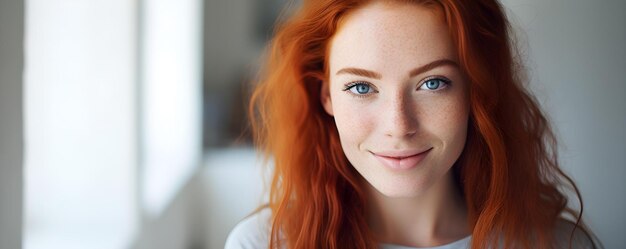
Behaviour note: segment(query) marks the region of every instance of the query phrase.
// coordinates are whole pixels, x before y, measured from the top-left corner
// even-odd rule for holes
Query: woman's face
[[[375,2],[352,12],[345,18],[330,44],[328,80],[322,92],[322,101],[325,109],[335,119],[344,153],[355,168],[371,185],[384,195],[391,197],[413,197],[421,195],[444,178],[463,150],[466,138],[469,112],[468,87],[457,64],[456,51],[443,18],[435,10],[412,4],[396,4]]]

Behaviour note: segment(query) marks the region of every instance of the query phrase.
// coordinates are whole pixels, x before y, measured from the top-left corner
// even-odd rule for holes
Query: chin
[[[406,182],[402,183],[402,180],[396,179],[390,179],[389,181],[383,182],[370,182],[371,187],[379,193],[386,197],[391,198],[412,198],[420,196],[428,190],[429,184],[425,183],[411,182]]]
[[[420,195],[418,193],[403,191],[388,191],[382,192],[384,191],[378,191],[379,193],[388,198],[412,198],[417,197]]]

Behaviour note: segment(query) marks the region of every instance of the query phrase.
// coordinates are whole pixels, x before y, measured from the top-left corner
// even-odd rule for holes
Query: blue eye
[[[449,85],[449,80],[441,78],[432,78],[427,80],[426,80],[419,89],[426,90],[431,90],[435,91],[446,86],[448,83]]]
[[[354,82],[349,84],[344,88],[344,92],[346,90],[350,90],[353,94],[360,95],[366,95],[375,92],[372,87],[368,84],[364,82]]]
[[[370,86],[368,86],[363,84],[359,84],[355,86],[352,88],[357,90],[355,91],[360,94],[365,94],[369,92],[370,90]]]

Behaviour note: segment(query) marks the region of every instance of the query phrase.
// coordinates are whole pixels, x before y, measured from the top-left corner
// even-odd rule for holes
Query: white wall
[[[140,240],[150,231],[168,228],[156,221],[168,219],[160,214],[176,196],[201,162],[201,46],[202,2],[198,0],[179,1],[171,0],[149,1],[105,0],[94,1],[28,0],[26,6],[26,27],[25,122],[25,191],[25,248],[124,248],[134,245],[134,239]]]
[[[223,248],[226,239],[231,229],[246,216],[262,204],[267,202],[267,194],[263,188],[263,181],[262,174],[268,175],[260,163],[258,154],[251,148],[238,148],[213,151],[207,154],[205,162],[205,169],[201,172],[198,193],[202,194],[200,206],[204,213],[202,220],[205,224],[204,229],[206,235],[204,239],[204,245],[209,249]],[[269,182],[269,178],[266,178],[265,182]]]
[[[579,0],[503,0],[504,5],[511,10],[514,25],[523,30],[521,44],[526,43],[526,53],[531,79],[531,85],[551,118],[561,142],[559,151],[562,167],[573,176],[583,195],[585,217],[607,248],[626,248],[626,212],[626,140],[626,1],[612,0],[593,1]]]
[[[141,170],[141,195],[143,209],[150,218],[159,216],[166,207],[189,179],[194,171],[201,163],[202,132],[201,128],[202,52],[202,0],[153,0],[141,2],[140,31],[140,58],[141,142],[142,157]]]
[[[22,183],[23,169],[22,165],[23,157],[23,110],[22,83],[24,58],[23,54],[24,10],[24,1],[16,1],[0,1],[0,204],[0,248],[21,248],[22,230],[22,210],[23,190]]]
[[[128,246],[139,225],[137,189],[138,133],[137,83],[136,2],[123,0],[77,1],[53,0],[28,0],[26,4],[25,58],[26,66],[24,82],[25,172],[25,217],[24,248],[123,248]]]
[[[200,174],[196,174],[176,192],[176,196],[161,210],[158,217],[154,217],[145,221],[142,231],[138,235],[130,248],[137,249],[195,249],[206,248],[203,244],[204,238],[211,235],[205,232],[204,225],[204,215],[206,211],[201,204],[207,198],[202,194]]]
[[[234,148],[229,149],[215,149],[206,154],[204,165],[184,187],[178,194],[171,204],[166,207],[159,218],[146,221],[145,227],[131,248],[140,249],[198,248],[217,249],[223,248],[226,239],[231,229],[242,219],[263,203],[262,175],[263,171],[258,161],[258,156],[252,148]]]

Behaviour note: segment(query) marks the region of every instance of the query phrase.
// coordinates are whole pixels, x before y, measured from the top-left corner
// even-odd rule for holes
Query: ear
[[[322,85],[320,95],[320,100],[325,110],[329,115],[333,116],[332,101],[330,97],[330,95],[329,82],[325,80],[323,82],[322,80]]]

